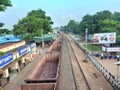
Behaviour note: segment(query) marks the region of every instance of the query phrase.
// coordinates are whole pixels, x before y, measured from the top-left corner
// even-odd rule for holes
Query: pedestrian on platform
[[[105,52],[104,57],[104,59],[107,59],[107,54]]]
[[[116,58],[117,60],[118,62],[120,57],[118,54],[117,54]]]
[[[101,52],[101,60],[103,60],[104,56],[103,52],[102,54]]]
[[[97,57],[99,57],[99,54],[97,50],[95,53],[96,58]]]

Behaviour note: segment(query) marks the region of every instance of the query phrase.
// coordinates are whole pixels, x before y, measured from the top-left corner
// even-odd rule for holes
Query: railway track
[[[85,61],[86,56],[85,54],[79,46],[79,45],[76,44],[72,38],[64,34],[63,36],[62,53],[61,63],[60,76],[58,85],[58,89],[56,90],[114,90],[112,86],[99,71],[95,68],[93,64],[89,59],[88,57]]]
[[[88,83],[86,78],[85,77],[80,65],[76,56],[72,47],[71,42],[74,42],[72,41],[67,37],[64,38],[66,38],[67,46],[69,48],[67,48],[70,60],[71,67],[73,75],[74,82],[75,88],[75,90],[90,90],[90,87]]]

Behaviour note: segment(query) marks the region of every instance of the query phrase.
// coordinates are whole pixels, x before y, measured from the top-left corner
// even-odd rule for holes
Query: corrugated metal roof
[[[55,40],[57,38],[58,34],[46,34],[43,36],[43,40],[46,41]],[[35,42],[42,42],[42,37],[35,36],[33,39]]]

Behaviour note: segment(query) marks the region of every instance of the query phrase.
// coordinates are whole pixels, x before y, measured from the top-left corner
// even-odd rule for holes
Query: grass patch
[[[86,45],[83,46],[86,48],[87,48],[87,50],[94,52],[95,51],[101,52],[101,46],[99,45],[92,44],[88,44],[87,47],[86,47]]]
[[[0,52],[0,56],[1,56],[5,55],[5,52]]]

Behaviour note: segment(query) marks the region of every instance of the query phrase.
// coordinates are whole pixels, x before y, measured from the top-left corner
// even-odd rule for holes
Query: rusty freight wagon
[[[39,62],[28,77],[25,80],[26,84],[20,86],[19,90],[56,90],[58,76],[59,76],[60,59],[61,55],[61,46],[62,42],[61,44],[62,35],[60,35],[54,42],[45,54],[39,61]]]

